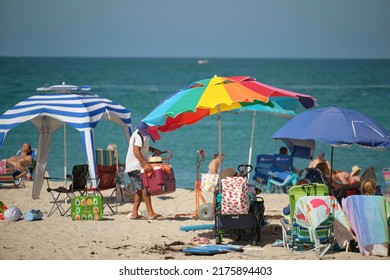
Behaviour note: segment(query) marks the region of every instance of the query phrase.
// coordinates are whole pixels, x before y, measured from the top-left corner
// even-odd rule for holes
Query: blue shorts
[[[143,186],[140,172],[139,170],[135,170],[135,171],[128,172],[129,178],[130,183],[129,184],[131,188],[132,192],[136,193],[138,191],[143,189]]]

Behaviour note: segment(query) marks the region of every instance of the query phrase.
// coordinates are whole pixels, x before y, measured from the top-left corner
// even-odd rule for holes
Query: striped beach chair
[[[120,168],[118,154],[116,149],[109,150],[105,149],[96,149],[97,175],[98,175],[99,183],[97,188],[87,188],[86,192],[91,192],[97,195],[102,196],[103,200],[104,207],[107,206],[113,214],[118,213],[118,205],[116,197],[117,193],[117,185],[121,185],[121,178],[124,177],[119,172]],[[104,196],[102,191],[110,191],[109,196]],[[111,201],[115,201],[115,212],[110,203]]]

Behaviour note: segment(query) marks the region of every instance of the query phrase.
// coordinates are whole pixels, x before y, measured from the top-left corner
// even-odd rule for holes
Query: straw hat
[[[232,177],[236,175],[236,170],[235,172],[234,168],[229,167],[225,169],[224,169],[221,175],[221,178],[224,179],[227,177]]]
[[[351,176],[357,175],[356,174],[357,172],[361,172],[359,171],[361,170],[359,166],[356,165],[352,167],[352,169]]]

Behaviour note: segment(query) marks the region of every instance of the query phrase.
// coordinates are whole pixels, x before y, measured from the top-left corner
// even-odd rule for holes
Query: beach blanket
[[[352,240],[353,237],[349,230],[350,226],[347,217],[341,208],[334,196],[303,196],[298,199],[296,203],[294,216],[298,225],[305,227],[309,230],[310,240],[318,246],[320,245],[319,240],[316,234],[316,229],[320,224],[328,219],[331,214],[337,223],[334,223],[336,239],[340,247],[345,247],[347,241]]]
[[[348,197],[342,201],[343,208],[346,214],[358,241],[360,253],[363,255],[374,255],[387,256],[387,250],[389,242],[389,235],[388,220],[390,216],[390,202],[385,197],[381,196],[355,195]]]

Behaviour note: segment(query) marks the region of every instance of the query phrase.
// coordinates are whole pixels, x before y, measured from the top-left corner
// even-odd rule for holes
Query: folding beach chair
[[[23,172],[15,176],[11,170],[10,166],[6,163],[5,172],[1,174],[0,175],[0,188],[18,188],[22,186],[24,186],[24,182],[26,179],[26,175],[28,172]],[[37,149],[32,149],[32,153],[31,154],[33,161],[31,165],[27,166],[29,173],[32,174],[34,170],[36,162]],[[21,154],[21,150],[19,150],[16,154],[16,155],[20,155]]]
[[[53,200],[53,205],[51,209],[48,214],[48,217],[58,210],[61,216],[66,215],[71,208],[71,199],[77,191],[81,196],[85,190],[87,185],[88,175],[88,166],[89,165],[85,164],[73,166],[72,175],[67,175],[64,186],[61,186],[57,188],[50,188],[50,180],[60,180],[60,178],[48,177],[43,177],[46,181],[47,185],[47,191],[51,193]],[[68,203],[70,204],[65,208],[62,206]],[[62,193],[65,197],[61,198],[60,197]]]
[[[100,195],[103,199],[103,207],[107,206],[113,214],[118,213],[118,205],[116,197],[117,193],[117,185],[125,184],[122,181],[123,176],[123,172],[121,175],[119,171],[120,169],[118,155],[116,150],[112,150],[96,149],[97,169],[97,174],[99,183],[97,188],[87,187],[86,192],[91,192],[95,195]],[[115,201],[115,212],[110,204],[111,200]],[[102,191],[107,191],[109,195],[104,197]]]
[[[289,186],[295,185],[298,181],[298,177],[292,168],[293,164],[293,159],[290,155],[278,154],[274,154],[273,157],[273,162],[268,173],[269,177],[267,185],[267,193],[274,192],[280,192],[280,190],[287,192]]]
[[[333,211],[327,211],[327,209],[331,209],[329,205],[338,201],[329,197],[328,187],[323,184],[308,184],[306,185],[300,185],[291,187],[289,191],[290,214],[288,218],[282,218],[280,221],[282,226],[283,242],[284,247],[290,251],[315,250],[317,258],[321,259],[331,246],[333,241],[332,233],[333,219]],[[316,224],[306,225],[306,218],[310,213],[316,213],[315,211],[319,206],[325,207],[327,215],[320,222],[316,219]],[[309,218],[308,221],[313,221],[313,218]],[[313,206],[308,208],[307,205],[311,205]],[[312,200],[320,198],[320,200]]]
[[[261,190],[263,192],[267,191],[267,187],[269,176],[268,172],[273,163],[273,155],[267,154],[261,154],[257,156],[257,160],[255,169],[255,173],[252,178],[255,182],[257,187],[258,185]]]
[[[24,179],[25,173],[23,173],[19,175],[14,177],[13,173],[12,173],[11,169],[7,163],[5,172],[2,174],[0,174],[0,188],[18,188],[24,185]]]

